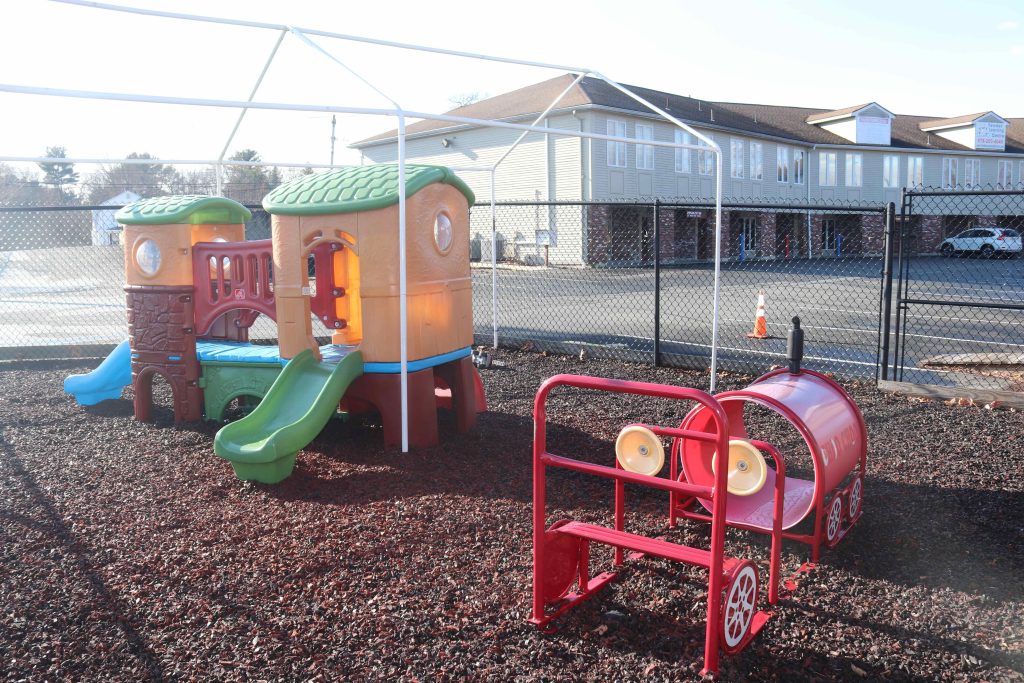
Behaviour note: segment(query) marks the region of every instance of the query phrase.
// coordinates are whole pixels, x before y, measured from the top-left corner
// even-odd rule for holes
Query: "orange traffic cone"
[[[758,294],[754,328],[753,332],[746,335],[748,338],[763,339],[768,338],[765,308],[765,293],[761,289]]]

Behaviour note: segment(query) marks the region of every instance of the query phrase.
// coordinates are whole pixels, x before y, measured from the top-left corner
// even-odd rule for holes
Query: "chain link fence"
[[[706,369],[710,358],[715,210],[711,204],[656,201],[623,203],[505,203],[494,206],[497,269],[492,273],[491,206],[478,204],[471,212],[471,254],[477,343],[491,343],[496,309],[499,340],[506,345]],[[808,205],[743,202],[723,206],[720,341],[721,368],[754,372],[784,361],[786,328],[792,316],[801,315],[807,338],[806,357],[810,366],[852,377],[874,377],[877,357],[879,280],[886,213],[878,207],[852,204]],[[100,354],[126,336],[122,249],[114,216],[117,206],[0,206],[0,358],[51,357]],[[270,237],[270,217],[257,205],[249,205],[254,215],[245,228],[248,240]],[[752,339],[758,292],[766,294],[768,339]],[[277,332],[272,320],[260,318],[249,332],[253,341],[274,340]],[[326,338],[330,333],[314,320],[315,334]]]
[[[713,302],[715,218],[713,204],[654,200],[647,202],[593,203],[552,202],[498,203],[494,208],[496,273],[491,273],[491,205],[474,207],[471,225],[471,254],[474,261],[474,315],[478,343],[491,343],[495,316],[501,344],[700,368],[709,367]],[[785,360],[785,330],[793,316],[801,316],[807,339],[806,360],[815,367],[850,377],[875,377],[878,352],[879,297],[886,219],[885,207],[852,203],[800,204],[737,202],[723,205],[719,356],[723,370],[759,371]],[[768,339],[752,339],[758,293],[766,297]],[[496,278],[496,300],[492,303],[491,278]]]
[[[922,189],[906,192],[899,220],[893,311],[892,379],[898,382],[996,392],[1024,392],[1024,261],[1021,257],[1021,236],[1024,231],[1024,190],[981,189],[971,190]]]
[[[0,206],[0,359],[42,358],[101,355],[128,336],[124,287],[124,252],[120,242],[120,230],[112,216],[120,206],[94,205],[90,206]],[[270,237],[270,217],[260,206],[248,206],[254,215],[246,226],[247,239],[266,239]],[[258,319],[249,333],[252,340],[275,340],[278,334],[272,320]],[[329,336],[329,332],[317,321],[317,334]]]

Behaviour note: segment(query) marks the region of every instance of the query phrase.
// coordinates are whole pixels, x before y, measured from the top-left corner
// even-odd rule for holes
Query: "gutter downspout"
[[[588,201],[589,194],[588,189],[589,167],[589,158],[587,152],[587,139],[580,137],[580,175],[581,179],[580,190],[580,199],[584,202]],[[583,207],[582,227],[581,258],[581,265],[586,265],[588,262],[588,250],[589,228],[588,221],[586,215],[587,208]],[[583,119],[577,114],[577,110],[573,109],[571,112],[571,117],[577,121],[577,132],[583,133]]]
[[[810,179],[811,175],[809,171],[810,167],[810,160],[813,156],[813,152],[817,149],[817,144],[814,144],[809,152],[807,161],[805,165],[806,201],[810,206]],[[807,249],[808,255],[808,259],[812,259],[812,239],[811,216],[811,211],[807,209],[806,216]]]

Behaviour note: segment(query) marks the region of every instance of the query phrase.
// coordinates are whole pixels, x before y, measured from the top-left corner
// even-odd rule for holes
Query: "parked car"
[[[945,258],[957,254],[966,254],[975,253],[985,258],[989,258],[1000,255],[1012,258],[1018,256],[1022,250],[1022,239],[1020,233],[1012,229],[990,226],[971,228],[943,241],[940,246],[940,252]]]

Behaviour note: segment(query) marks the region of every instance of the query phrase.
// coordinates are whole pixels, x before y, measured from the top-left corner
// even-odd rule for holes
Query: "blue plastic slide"
[[[122,389],[132,384],[131,361],[131,351],[128,339],[118,345],[97,368],[88,373],[71,375],[64,380],[64,391],[74,396],[79,405],[87,406],[94,405],[104,400],[117,399],[121,396]]]

